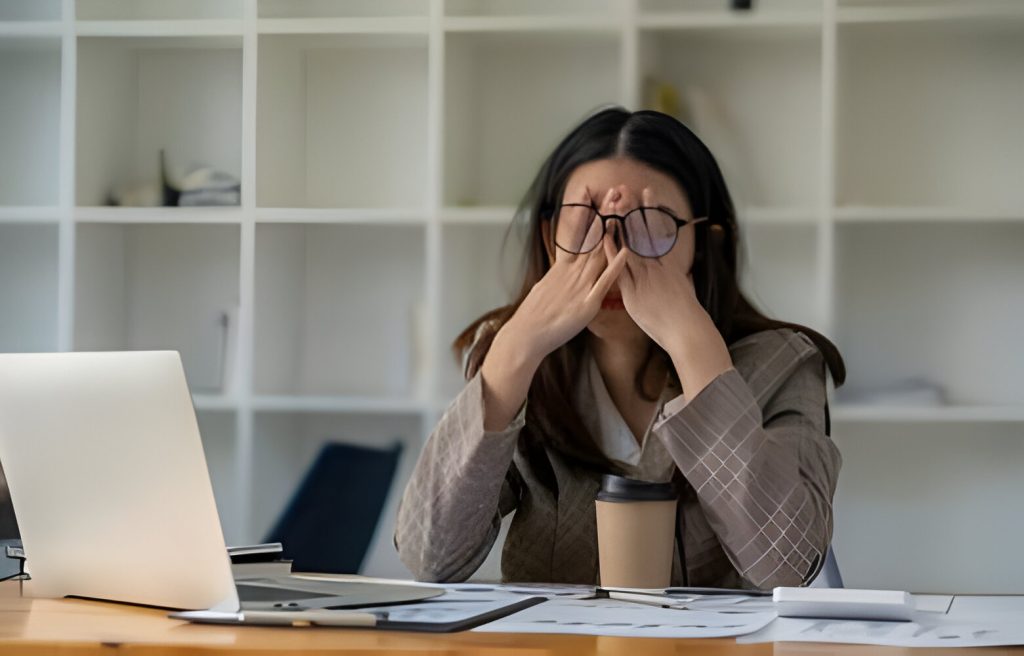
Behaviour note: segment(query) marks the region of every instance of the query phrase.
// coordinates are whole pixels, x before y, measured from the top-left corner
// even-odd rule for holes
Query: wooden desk
[[[963,650],[946,649],[918,650],[864,646],[790,643],[739,645],[732,639],[683,640],[553,635],[534,635],[471,633],[436,635],[344,629],[306,629],[200,626],[169,619],[166,611],[100,602],[66,599],[30,599],[20,595],[20,582],[0,582],[0,653],[4,656],[68,654],[133,654],[156,656],[173,654],[202,655],[247,654],[265,656],[270,652],[304,654],[427,653],[512,655],[517,654],[661,656],[688,654],[714,656],[735,655],[748,656],[826,654],[851,655],[940,654],[944,656],[969,652],[993,656],[1005,654],[1024,654],[1024,648]]]

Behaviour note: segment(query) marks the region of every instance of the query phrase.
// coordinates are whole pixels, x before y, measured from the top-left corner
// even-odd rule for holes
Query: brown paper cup
[[[670,483],[657,484],[614,476],[605,476],[601,491],[595,500],[597,519],[600,577],[601,585],[605,587],[665,588],[670,586],[676,522],[677,496]]]

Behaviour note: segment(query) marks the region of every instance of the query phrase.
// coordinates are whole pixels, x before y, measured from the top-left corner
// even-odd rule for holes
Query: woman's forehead
[[[627,158],[610,158],[591,161],[577,167],[570,176],[566,186],[563,202],[577,202],[591,200],[596,203],[600,203],[608,189],[614,186],[624,185],[639,199],[644,188],[649,187],[658,203],[686,206],[684,193],[671,177],[641,162]],[[584,198],[584,194],[589,194],[589,199]]]

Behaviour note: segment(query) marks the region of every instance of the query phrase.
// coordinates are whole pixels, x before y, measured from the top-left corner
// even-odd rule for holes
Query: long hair
[[[769,318],[756,309],[739,289],[737,269],[739,234],[733,202],[718,164],[706,145],[680,121],[666,114],[648,110],[632,112],[616,106],[592,113],[570,132],[547,157],[519,205],[508,235],[517,224],[527,229],[521,284],[513,302],[481,315],[458,335],[452,346],[457,359],[464,360],[467,379],[479,369],[498,329],[513,315],[532,288],[550,269],[544,226],[559,206],[571,173],[582,164],[601,159],[626,156],[668,175],[684,190],[695,216],[708,216],[709,220],[695,224],[695,257],[692,270],[697,296],[727,344],[759,331],[788,327],[806,334],[822,352],[836,388],[845,382],[845,366],[836,346],[824,336],[805,326]],[[571,392],[584,344],[585,330],[542,360],[528,392],[528,414],[550,429],[549,443],[565,452],[592,464],[607,465],[574,408]],[[644,399],[655,400],[658,393],[643,389],[649,367],[658,360],[671,364],[669,356],[651,339],[647,361],[636,375],[636,388]],[[672,366],[668,366],[673,383],[680,384]]]

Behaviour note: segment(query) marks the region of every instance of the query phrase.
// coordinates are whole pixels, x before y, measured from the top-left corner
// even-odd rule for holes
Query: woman
[[[826,364],[837,387],[846,378],[842,359],[832,342],[806,327],[765,318],[738,291],[736,259],[738,236],[734,207],[717,163],[705,145],[680,122],[662,113],[611,108],[595,113],[573,130],[548,157],[519,208],[530,224],[523,284],[515,302],[481,316],[456,339],[455,350],[465,355],[467,384],[447,409],[424,448],[399,507],[395,543],[401,558],[419,580],[464,581],[479,567],[495,541],[503,517],[515,510],[502,555],[503,580],[598,584],[595,496],[603,473],[676,484],[681,496],[672,585],[761,588],[808,583],[820,570],[832,535],[832,501],[841,460],[828,435]]]

